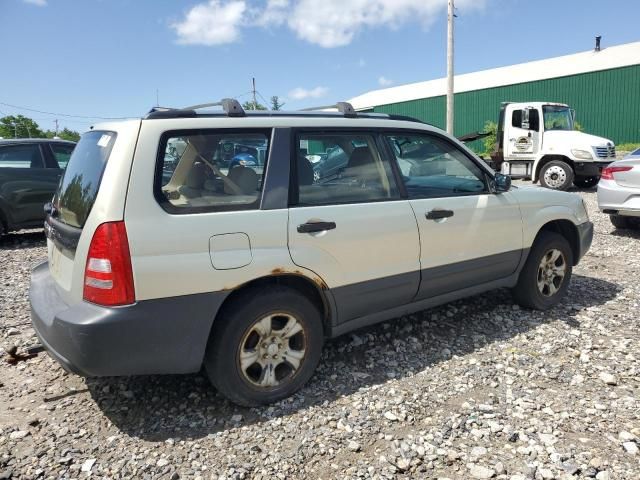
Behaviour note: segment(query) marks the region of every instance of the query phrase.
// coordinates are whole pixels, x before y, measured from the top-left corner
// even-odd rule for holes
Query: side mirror
[[[494,187],[496,193],[500,193],[509,191],[511,187],[511,178],[507,175],[502,174],[497,172],[494,177]]]

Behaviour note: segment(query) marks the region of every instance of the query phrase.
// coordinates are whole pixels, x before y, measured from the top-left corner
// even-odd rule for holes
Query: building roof
[[[471,91],[566,76],[640,64],[640,41],[626,44],[604,48],[599,51],[592,50],[579,53],[464,74],[455,76],[455,93]],[[446,77],[442,78],[371,91],[348,100],[356,110],[361,110],[401,102],[446,95]]]

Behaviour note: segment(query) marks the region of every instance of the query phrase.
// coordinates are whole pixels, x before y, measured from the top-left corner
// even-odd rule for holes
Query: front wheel
[[[540,182],[542,186],[550,189],[566,191],[572,185],[574,178],[574,173],[570,165],[563,161],[559,160],[552,160],[544,165],[540,173]]]
[[[572,275],[573,253],[567,239],[555,232],[543,231],[539,235],[530,251],[529,255],[523,269],[520,274],[517,285],[512,290],[514,298],[518,304],[524,307],[540,310],[546,310],[558,304],[565,295]]]
[[[576,187],[583,188],[590,188],[598,184],[599,178],[598,176],[576,176],[573,182]]]
[[[319,361],[324,337],[320,313],[311,301],[297,291],[279,286],[248,291],[226,308],[214,324],[205,357],[205,368],[211,382],[225,396],[234,403],[244,406],[256,406],[272,403],[291,395],[305,384],[312,375]]]

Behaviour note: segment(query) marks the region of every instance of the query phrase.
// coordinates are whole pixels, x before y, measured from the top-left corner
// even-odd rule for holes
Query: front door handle
[[[302,224],[298,225],[297,230],[300,233],[311,233],[324,231],[334,229],[336,228],[336,222],[327,222],[321,221],[323,222],[309,222]]]
[[[436,220],[451,217],[455,214],[452,210],[440,209],[435,209],[426,213],[426,218],[429,220]]]

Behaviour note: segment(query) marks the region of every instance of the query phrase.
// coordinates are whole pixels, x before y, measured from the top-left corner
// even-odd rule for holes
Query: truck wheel
[[[305,384],[312,375],[320,359],[324,335],[320,313],[311,301],[297,291],[279,286],[273,286],[247,292],[231,304],[214,324],[205,356],[205,368],[209,378],[218,391],[234,403],[244,406],[256,406],[272,403],[291,395]]]
[[[559,160],[552,160],[544,165],[540,173],[540,182],[542,186],[550,189],[566,191],[572,184],[574,177],[574,173],[570,165],[563,161]]]
[[[543,231],[539,235],[531,249],[523,269],[520,274],[517,285],[512,289],[513,296],[516,302],[523,307],[540,310],[547,310],[560,302],[566,293],[572,273],[573,253],[567,240],[561,235],[555,232]]]
[[[590,188],[598,184],[599,178],[598,176],[576,176],[573,182],[576,187],[583,188]]]
[[[609,217],[611,222],[616,229],[626,229],[631,228],[631,223],[629,218],[624,216],[612,214]]]

